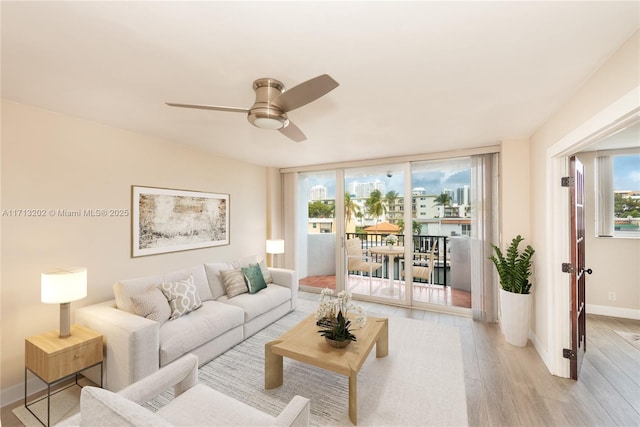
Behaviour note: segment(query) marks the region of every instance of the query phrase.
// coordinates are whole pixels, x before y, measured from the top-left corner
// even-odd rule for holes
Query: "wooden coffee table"
[[[353,332],[357,340],[344,349],[338,349],[331,347],[317,331],[321,328],[316,325],[315,315],[310,315],[296,326],[284,334],[278,339],[265,344],[265,388],[269,389],[278,387],[283,384],[283,356],[349,377],[349,417],[353,424],[357,424],[357,375],[374,345],[376,345],[376,357],[380,358],[388,355],[388,319],[368,316],[366,326]]]

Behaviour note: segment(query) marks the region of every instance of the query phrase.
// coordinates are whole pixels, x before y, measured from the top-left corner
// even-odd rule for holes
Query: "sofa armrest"
[[[291,310],[295,310],[297,307],[298,292],[299,286],[297,275],[295,270],[286,269],[269,267],[269,271],[272,277],[273,283],[281,286],[290,288],[292,293],[291,302]]]
[[[118,394],[141,405],[153,399],[166,390],[172,387],[174,388],[174,398],[181,394],[198,383],[198,357],[193,354],[188,354],[166,365],[154,373],[121,390]]]
[[[105,357],[104,364],[105,376],[104,387],[112,391],[117,391],[159,369],[159,323],[116,308],[113,300],[104,303],[82,307],[75,311],[76,323],[86,326],[102,334],[105,342]]]
[[[280,426],[290,426],[295,427],[308,426],[309,424],[310,410],[310,400],[306,398],[296,395],[276,418],[275,425]]]

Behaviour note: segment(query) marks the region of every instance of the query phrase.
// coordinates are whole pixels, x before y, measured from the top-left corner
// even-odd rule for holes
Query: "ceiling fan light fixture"
[[[286,127],[289,123],[287,115],[283,112],[277,109],[261,106],[253,107],[248,116],[248,119],[250,123],[259,128],[273,130],[280,129]]]
[[[276,130],[285,127],[287,120],[283,120],[278,117],[266,117],[262,118],[254,118],[253,125],[259,128],[265,129]]]
[[[286,92],[285,87],[280,81],[270,78],[262,78],[254,81],[253,86],[256,95],[254,104],[249,109],[243,108],[215,105],[187,104],[167,102],[167,106],[230,112],[248,113],[247,118],[250,123],[259,128],[270,130],[277,130],[292,141],[299,142],[307,139],[303,132],[287,118],[287,112],[301,107],[319,98],[337,87],[338,83],[327,74],[323,74],[299,84]]]

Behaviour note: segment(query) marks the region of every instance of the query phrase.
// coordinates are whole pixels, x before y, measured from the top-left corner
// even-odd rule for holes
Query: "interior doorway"
[[[552,146],[547,151],[547,168],[549,172],[547,181],[548,209],[546,232],[547,249],[549,254],[545,263],[547,275],[546,280],[553,284],[547,296],[546,304],[549,308],[549,319],[546,332],[549,338],[548,359],[548,367],[552,374],[568,378],[570,374],[570,360],[563,357],[563,349],[571,346],[571,319],[567,314],[571,304],[570,291],[570,276],[562,271],[558,265],[558,260],[568,260],[570,255],[569,234],[570,214],[568,193],[560,184],[562,178],[569,175],[569,157],[635,123],[640,119],[640,108],[637,88],[609,106]],[[590,305],[587,299],[587,310]],[[566,236],[559,240],[558,236]]]

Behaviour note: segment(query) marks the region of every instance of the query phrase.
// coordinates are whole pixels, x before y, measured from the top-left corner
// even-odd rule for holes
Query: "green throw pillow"
[[[254,294],[267,287],[259,265],[260,264],[255,264],[248,266],[241,269],[250,294]]]

